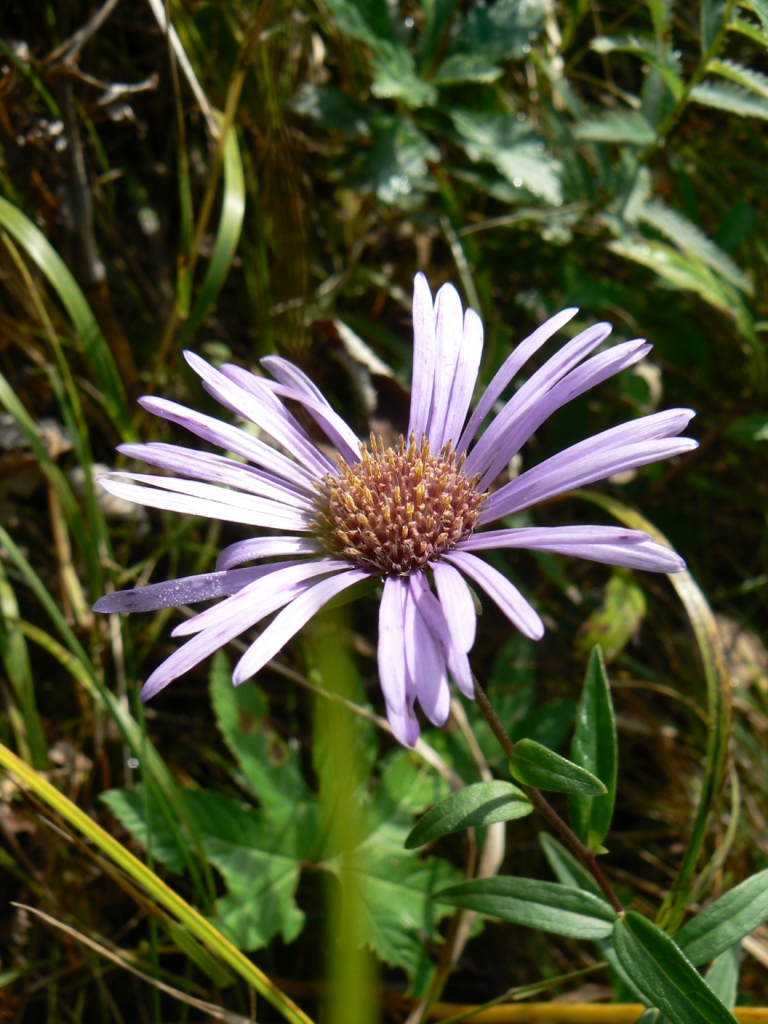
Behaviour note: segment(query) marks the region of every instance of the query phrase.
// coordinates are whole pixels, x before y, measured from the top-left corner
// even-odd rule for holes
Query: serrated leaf
[[[756,14],[760,20],[765,31],[768,32],[768,0],[744,0],[740,5]]]
[[[571,757],[574,762],[600,779],[606,787],[607,793],[598,797],[578,795],[569,795],[569,806],[572,826],[579,837],[593,852],[599,848],[610,827],[615,803],[618,761],[616,728],[610,688],[601,649],[596,645],[590,655],[582,693],[577,710]]]
[[[531,41],[540,31],[547,10],[545,0],[497,0],[491,5],[472,4],[468,6],[466,18],[456,34],[462,52],[481,54],[492,60],[524,58],[530,51]]]
[[[625,143],[643,146],[652,145],[655,141],[655,132],[641,113],[634,111],[623,111],[608,114],[600,118],[581,121],[573,127],[573,136],[580,141],[615,143]]]
[[[706,82],[694,87],[690,93],[690,98],[694,101],[712,108],[719,109],[744,117],[756,117],[768,121],[768,99],[756,95],[739,86]]]
[[[412,108],[434,104],[438,96],[437,90],[417,74],[412,55],[404,46],[392,44],[379,44],[374,60],[374,79],[372,85],[372,94],[383,99],[399,99]]]
[[[713,59],[707,65],[707,71],[718,74],[732,81],[764,98],[768,98],[768,76],[728,59]]]
[[[501,781],[490,781],[473,784],[452,794],[428,811],[419,821],[409,834],[405,842],[406,849],[414,849],[442,836],[471,827],[483,827],[496,822],[513,820],[526,816],[532,812],[533,806],[528,798],[517,786]]]
[[[526,126],[511,115],[501,114],[485,114],[473,111],[452,110],[450,115],[460,138],[460,143],[469,157],[475,162],[486,161],[492,164],[515,188],[524,189],[555,205],[562,201],[561,165],[547,151],[543,141]]]
[[[481,54],[473,53],[457,53],[446,58],[440,65],[431,82],[436,85],[444,85],[465,82],[491,83],[503,75],[502,69]]]
[[[344,173],[345,184],[364,192],[374,192],[379,199],[386,203],[395,203],[404,201],[427,185],[429,169],[427,161],[439,162],[440,152],[416,126],[408,116],[393,118],[378,117],[373,124],[373,133],[370,146],[364,150],[355,169]]]
[[[630,35],[618,37],[601,36],[591,42],[590,47],[598,53],[625,52],[639,57],[649,66],[657,70],[676,99],[683,95],[684,85],[680,75],[679,59],[673,50],[666,44],[659,46],[654,39],[641,36]]]
[[[602,782],[589,772],[531,739],[524,739],[517,742],[509,762],[510,771],[513,777],[524,784],[551,791],[596,796],[608,793]]]
[[[442,890],[436,897],[438,901],[472,910],[485,915],[572,938],[587,939],[601,939],[610,935],[617,914],[606,901],[583,890],[555,883],[509,876],[495,878],[477,879]]]
[[[753,290],[751,282],[729,256],[723,251],[694,224],[677,212],[659,202],[642,202],[637,210],[637,219],[655,228],[673,242],[680,250],[693,258],[699,259],[716,271],[737,287],[750,294]]]
[[[768,33],[762,28],[751,22],[739,17],[735,17],[730,21],[728,26],[729,30],[743,35],[760,45],[768,47]]]
[[[392,26],[386,0],[326,0],[326,5],[329,9],[336,27],[343,33],[364,43],[375,51],[383,41],[390,41],[392,34]]]
[[[209,675],[210,692],[217,726],[225,742],[237,761],[246,779],[248,787],[264,806],[274,808],[293,808],[295,812],[304,807],[312,796],[303,778],[298,755],[282,738],[271,724],[267,700],[259,686],[249,681],[238,687],[233,686],[230,662],[225,653],[219,650],[213,658]]]
[[[659,1007],[674,1024],[734,1024],[735,1019],[671,938],[650,921],[634,911],[629,911],[616,921],[613,936],[615,949],[623,968],[651,1006]]]
[[[683,926],[677,934],[676,940],[692,963],[698,965],[713,959],[732,947],[768,918],[768,869],[765,869],[730,890]]]

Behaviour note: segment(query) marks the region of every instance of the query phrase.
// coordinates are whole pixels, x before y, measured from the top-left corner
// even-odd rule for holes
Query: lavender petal
[[[476,611],[470,590],[460,572],[448,563],[438,560],[431,564],[441,607],[446,618],[452,646],[459,652],[466,653],[471,649],[475,639],[476,629]]]
[[[314,555],[322,553],[322,546],[312,538],[284,536],[286,537],[258,537],[236,542],[222,549],[217,559],[216,566],[217,570],[225,570],[256,559],[294,555]]]
[[[301,588],[309,582],[313,586],[316,577],[342,572],[348,569],[348,563],[326,559],[312,561],[294,561],[260,566],[261,575],[254,585],[244,588],[234,596],[178,624],[170,635],[177,637],[215,628],[236,612],[246,602],[255,609],[262,607],[267,609],[252,621],[257,622],[290,600],[292,588]],[[280,599],[288,595],[284,601]]]
[[[414,288],[413,311],[414,343],[410,415],[408,435],[415,434],[417,443],[427,434],[433,392],[436,357],[435,314],[432,298],[425,276],[420,273],[415,277]]]
[[[425,620],[433,635],[439,639],[444,650],[448,669],[454,681],[461,691],[470,699],[474,699],[474,685],[467,655],[456,649],[445,615],[443,606],[431,591],[425,577],[424,572],[412,574],[409,581],[411,592],[422,616]]]
[[[286,360],[275,356],[263,358],[261,363],[282,384],[270,385],[275,394],[297,401],[305,407],[337,449],[339,453],[350,465],[359,460],[360,442],[354,432],[345,421],[332,407],[319,390],[302,371]]]
[[[494,568],[473,555],[462,551],[454,550],[451,554],[443,556],[478,584],[498,606],[516,627],[527,637],[537,640],[544,635],[544,626],[538,614],[512,583]]]
[[[434,380],[428,432],[431,449],[436,452],[441,449],[446,440],[445,429],[462,341],[462,327],[463,315],[460,297],[452,285],[446,284],[441,287],[437,295],[435,305],[435,333],[436,359],[434,369]]]
[[[578,308],[568,308],[552,317],[519,344],[501,367],[485,390],[464,431],[456,447],[458,453],[466,450],[480,426],[505,388],[513,379],[528,359],[551,337],[577,314]]]
[[[429,720],[437,726],[442,726],[447,719],[450,709],[450,695],[444,655],[440,644],[421,615],[410,586],[406,596],[404,611],[404,631],[406,666],[416,697]]]
[[[526,528],[480,532],[460,544],[460,551],[477,551],[507,548],[538,550],[649,571],[675,573],[685,569],[685,561],[671,549],[655,542],[645,533],[618,527],[596,526],[567,526],[560,527]]]
[[[349,569],[318,583],[293,600],[288,607],[284,608],[242,656],[233,673],[233,684],[239,685],[254,675],[285,646],[288,641],[330,600],[345,589],[368,578],[370,574],[358,569]]]
[[[139,588],[115,592],[102,597],[93,606],[93,611],[100,613],[153,611],[188,604],[193,604],[230,595],[254,580],[253,570],[236,570],[232,572],[219,571],[150,584]]]
[[[247,525],[306,532],[311,529],[309,515],[280,504],[203,484],[164,477],[149,478],[161,486],[143,487],[106,477],[98,478],[100,486],[118,496],[145,506]],[[212,496],[205,488],[221,492],[222,498]],[[246,497],[247,502],[235,500]]]
[[[306,491],[311,496],[315,495],[314,483],[317,475],[310,474],[301,466],[269,445],[249,435],[242,429],[201,413],[189,409],[163,398],[148,396],[138,400],[139,404],[153,414],[182,426],[198,436],[215,445],[242,457],[255,464],[261,466],[276,476]]]
[[[397,740],[403,745],[412,747],[418,738],[420,731],[413,707],[415,695],[412,691],[406,665],[404,616],[408,582],[404,577],[388,577],[385,581],[379,613],[378,663],[381,689],[385,700],[388,721]]]
[[[483,327],[479,317],[473,310],[467,309],[465,313],[463,335],[444,427],[444,440],[455,444],[459,438],[475,388],[483,347]]]
[[[185,351],[185,358],[195,372],[203,379],[206,389],[224,405],[257,425],[283,447],[311,473],[321,477],[334,468],[332,464],[312,443],[304,432],[286,410],[280,408],[280,404],[266,387],[259,388],[256,377],[247,390],[191,352]]]
[[[273,476],[248,464],[239,462],[227,457],[168,444],[154,442],[147,444],[122,444],[118,446],[118,451],[130,458],[167,470],[182,474],[204,482],[214,483],[235,488],[294,507],[300,507],[308,511],[313,511],[312,501],[306,494]]]
[[[556,353],[522,385],[493,420],[468,456],[465,465],[465,473],[471,477],[478,473],[487,474],[490,460],[497,450],[500,439],[528,408],[536,407],[539,401],[610,334],[611,326],[606,323],[598,323],[577,335]]]

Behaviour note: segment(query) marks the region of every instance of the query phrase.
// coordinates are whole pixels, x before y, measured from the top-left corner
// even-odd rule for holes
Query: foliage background
[[[407,411],[412,278],[423,269],[433,289],[450,279],[485,320],[484,381],[532,327],[566,305],[580,306],[576,327],[607,318],[617,339],[646,335],[656,346],[648,362],[570,404],[543,426],[524,454],[525,465],[630,416],[677,405],[696,408],[699,451],[603,488],[642,511],[680,550],[718,617],[733,699],[732,778],[740,780],[740,813],[727,792],[711,819],[707,853],[723,853],[709,879],[714,894],[766,865],[766,536],[766,156],[768,9],[761,0],[701,4],[427,0],[399,4],[376,0],[171,2],[167,8],[179,39],[170,53],[162,3],[105,4],[103,21],[81,0],[32,6],[7,0],[0,15],[0,404],[0,543],[2,741],[156,869],[310,1009],[320,992],[326,892],[345,841],[359,850],[374,920],[393,921],[364,935],[382,964],[381,991],[421,993],[441,934],[425,894],[463,871],[467,850],[460,840],[443,841],[428,860],[400,849],[415,815],[446,791],[446,781],[359,719],[354,799],[360,801],[358,835],[333,838],[328,737],[308,685],[333,686],[321,654],[329,629],[345,652],[345,695],[381,713],[374,658],[375,600],[368,599],[340,620],[323,620],[252,687],[230,690],[225,660],[179,681],[144,711],[135,699],[139,683],[172,648],[168,612],[125,623],[96,621],[88,607],[105,589],[201,571],[238,532],[217,524],[114,507],[93,487],[93,463],[114,466],[118,440],[179,438],[137,411],[136,398],[150,390],[218,414],[178,356],[184,347],[252,367],[275,350],[301,364],[360,432],[397,436]],[[622,895],[650,914],[671,883],[698,793],[706,734],[702,674],[685,613],[666,581],[551,557],[503,553],[496,563],[532,595],[550,629],[534,649],[486,606],[472,662],[512,731],[566,750],[586,654],[597,640],[607,651],[619,721],[622,775],[608,871]],[[36,907],[194,997],[249,1013],[247,989],[49,814],[21,795],[9,779],[2,792],[2,974],[10,1020],[123,1020],[129,999],[147,1020],[204,1018],[9,901]],[[496,925],[469,945],[448,993],[457,1000],[480,1003],[506,988],[588,966],[589,956],[569,942]],[[530,818],[511,827],[504,870],[546,876]],[[457,724],[426,737],[448,768],[473,782],[479,770]],[[766,1002],[767,940],[756,935],[741,978],[741,1001]],[[570,498],[540,510],[536,523],[586,522],[603,513]],[[486,759],[501,778],[505,771],[471,706],[464,706]],[[381,998],[388,1019],[397,1019],[396,1000]]]

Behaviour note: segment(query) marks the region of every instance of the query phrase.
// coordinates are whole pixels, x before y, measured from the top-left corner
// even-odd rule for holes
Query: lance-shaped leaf
[[[729,891],[684,925],[677,934],[676,940],[692,963],[697,965],[710,961],[732,947],[768,918],[768,869],[765,869]]]
[[[405,842],[406,849],[414,849],[441,836],[467,828],[485,826],[497,822],[512,820],[526,816],[532,812],[533,805],[526,795],[516,786],[502,781],[491,781],[474,784],[452,794],[429,810],[419,821],[410,833]]]
[[[557,883],[507,876],[497,878],[477,879],[447,888],[437,894],[436,899],[440,902],[473,910],[482,914],[560,935],[578,939],[599,939],[610,935],[617,916],[615,911],[606,901],[580,889]]]
[[[615,949],[622,967],[650,1005],[660,1008],[673,1024],[734,1024],[735,1019],[686,957],[676,943],[653,923],[636,912],[628,911],[615,925],[613,936]]]
[[[524,784],[551,791],[589,796],[599,796],[608,793],[605,785],[590,772],[557,754],[533,740],[524,739],[517,742],[509,762],[510,771],[513,777]]]
[[[571,755],[574,762],[594,775],[605,785],[607,793],[596,796],[573,794],[569,796],[569,806],[572,825],[579,838],[593,851],[598,850],[610,826],[614,810],[617,779],[617,735],[610,688],[601,649],[595,645],[590,655],[583,689],[577,710],[576,727],[572,743]]]

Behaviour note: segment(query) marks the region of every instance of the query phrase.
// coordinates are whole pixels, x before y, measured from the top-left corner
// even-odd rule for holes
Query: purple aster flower
[[[512,583],[477,554],[490,549],[524,548],[580,557],[614,565],[670,573],[684,569],[683,559],[642,532],[610,526],[490,528],[504,518],[554,496],[639,466],[691,451],[697,442],[678,436],[694,414],[683,408],[644,416],[577,443],[491,491],[491,485],[544,420],[570,400],[642,359],[652,347],[638,339],[598,352],[612,327],[598,323],[574,337],[527,379],[476,436],[498,399],[529,358],[578,312],[570,308],[554,316],[518,345],[497,373],[467,420],[484,342],[482,324],[472,309],[463,312],[457,290],[445,284],[433,300],[423,274],[415,280],[412,402],[407,436],[391,449],[372,436],[368,448],[358,438],[301,370],[278,356],[261,361],[274,380],[260,378],[232,364],[216,369],[191,352],[185,356],[211,395],[271,438],[271,445],[240,429],[162,398],[144,397],[143,407],[246,461],[162,443],[121,445],[122,453],[175,475],[115,474],[99,481],[109,492],[143,505],[238,523],[273,532],[234,543],[219,554],[216,571],[104,596],[94,607],[99,612],[146,611],[218,599],[222,600],[175,627],[172,636],[191,637],[152,673],[141,690],[144,701],[233,639],[275,615],[242,655],[232,675],[235,686],[255,675],[331,599],[372,576],[384,584],[379,615],[378,667],[389,721],[397,740],[411,747],[420,735],[415,702],[433,724],[444,725],[450,710],[449,676],[468,698],[474,695],[468,655],[475,638],[476,612],[468,580],[489,596],[522,634],[538,640],[545,631],[538,613]],[[301,406],[336,448],[337,459],[327,457],[289,409]]]

